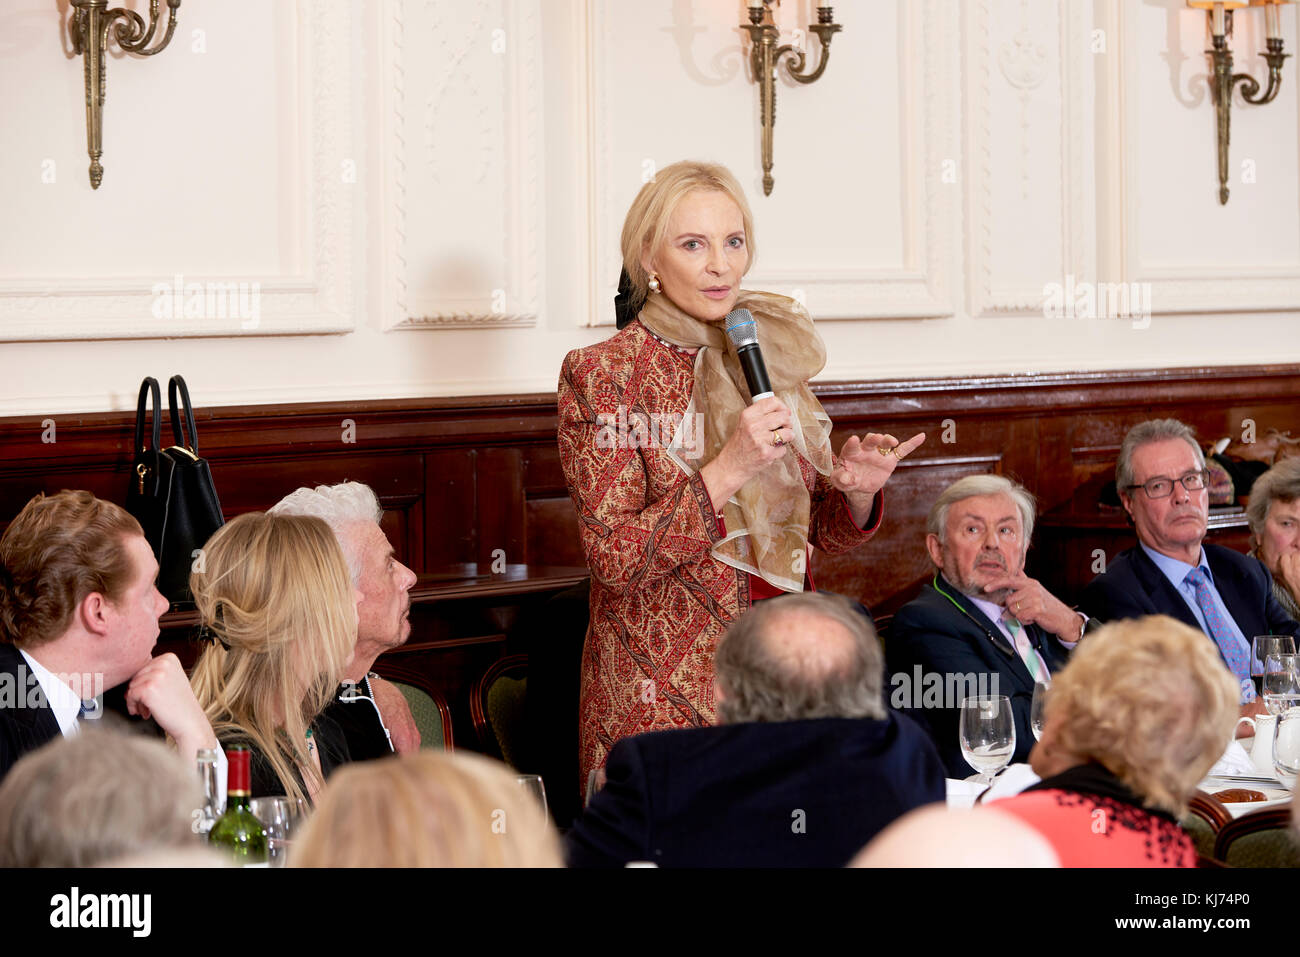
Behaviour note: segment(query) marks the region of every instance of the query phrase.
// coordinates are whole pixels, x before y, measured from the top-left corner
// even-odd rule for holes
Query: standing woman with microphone
[[[742,189],[725,166],[682,161],[665,168],[637,194],[625,221],[621,243],[626,276],[627,322],[613,338],[566,355],[558,388],[558,443],[569,490],[580,517],[583,546],[592,576],[589,626],[582,660],[580,702],[580,760],[583,783],[621,737],[658,729],[707,725],[715,721],[713,650],[730,623],[757,601],[810,587],[806,574],[808,545],[839,553],[864,543],[881,523],[884,484],[900,460],[924,441],[923,433],[901,444],[890,435],[850,436],[837,457],[830,446],[831,422],[807,384],[825,365],[825,348],[807,312],[787,297],[739,289],[753,258],[752,216]],[[749,310],[732,318],[738,337],[755,330],[773,394],[755,400],[725,326],[734,310]]]

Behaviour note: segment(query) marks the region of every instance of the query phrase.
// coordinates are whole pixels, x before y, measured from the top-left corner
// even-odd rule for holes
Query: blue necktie
[[[1231,625],[1224,619],[1211,595],[1207,577],[1202,569],[1197,567],[1186,575],[1184,582],[1193,586],[1197,604],[1204,617],[1207,630],[1216,643],[1229,668],[1237,678],[1242,689],[1242,701],[1247,702],[1255,700],[1255,690],[1250,676],[1249,655],[1233,633]]]

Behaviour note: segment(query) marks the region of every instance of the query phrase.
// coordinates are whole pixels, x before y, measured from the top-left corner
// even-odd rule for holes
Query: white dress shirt
[[[57,721],[62,735],[66,738],[74,737],[79,731],[82,700],[68,684],[28,654],[25,650],[19,650],[32,675],[36,678]],[[218,744],[216,766],[220,806],[224,808],[227,788],[228,762],[224,751]],[[102,690],[101,697],[96,699],[97,706],[93,717],[98,718],[102,713]]]
[[[39,683],[64,738],[75,736],[78,731],[78,723],[82,705],[82,700],[76,692],[58,676],[42,665],[24,650],[18,649],[30,671]]]

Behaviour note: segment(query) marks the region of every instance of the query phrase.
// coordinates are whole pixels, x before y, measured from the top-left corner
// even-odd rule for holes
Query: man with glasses
[[[1270,574],[1260,562],[1225,547],[1203,544],[1208,522],[1208,479],[1204,456],[1191,429],[1175,419],[1146,420],[1131,429],[1123,440],[1116,468],[1117,489],[1135,527],[1139,543],[1113,560],[1084,590],[1080,607],[1087,615],[1106,621],[1163,613],[1200,629],[1216,643],[1222,658],[1241,686],[1243,715],[1261,711],[1250,673],[1251,638],[1263,634],[1300,635],[1300,626],[1274,599]]]

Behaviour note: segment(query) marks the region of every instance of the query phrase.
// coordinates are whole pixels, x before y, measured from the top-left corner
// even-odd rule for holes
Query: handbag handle
[[[135,451],[140,454],[151,448],[156,453],[161,447],[161,402],[160,387],[158,381],[152,377],[145,377],[142,381],[138,397],[135,433]],[[144,425],[148,412],[147,399],[152,398],[153,413],[152,430],[152,446],[147,448],[144,444]]]
[[[196,427],[187,386],[182,376],[174,374],[169,381],[168,395],[171,424],[176,445],[188,449],[197,456],[198,452]],[[182,433],[181,420],[178,415],[177,398],[178,386],[182,402],[181,409],[190,441],[187,447]]]

